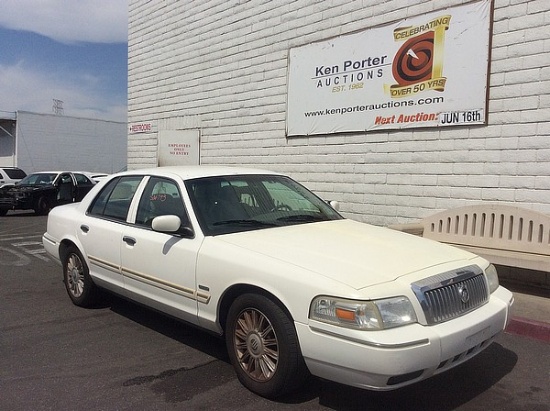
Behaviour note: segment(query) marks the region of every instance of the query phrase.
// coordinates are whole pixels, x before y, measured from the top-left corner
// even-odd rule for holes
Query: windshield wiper
[[[324,221],[329,220],[324,216],[319,215],[303,214],[297,214],[299,215],[294,215],[281,217],[277,219],[277,221],[288,222],[313,222]]]
[[[251,219],[233,219],[229,220],[225,220],[212,223],[214,226],[227,225],[235,225],[251,227],[270,227],[277,226],[277,224]]]

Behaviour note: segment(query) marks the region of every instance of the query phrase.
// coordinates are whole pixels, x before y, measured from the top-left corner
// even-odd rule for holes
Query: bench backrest
[[[423,236],[438,241],[452,244],[523,252],[533,254],[550,255],[550,216],[518,207],[496,204],[483,204],[463,207],[444,211],[423,219],[421,223],[423,227]]]

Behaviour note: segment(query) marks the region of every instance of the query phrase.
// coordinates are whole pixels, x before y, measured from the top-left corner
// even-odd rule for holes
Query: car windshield
[[[57,173],[35,173],[27,176],[19,181],[18,185],[43,185],[52,184],[54,180],[57,176]]]
[[[214,235],[266,228],[334,220],[343,218],[334,209],[307,189],[288,177],[273,175],[237,175],[194,179],[186,182],[186,187],[200,224],[206,235]]]

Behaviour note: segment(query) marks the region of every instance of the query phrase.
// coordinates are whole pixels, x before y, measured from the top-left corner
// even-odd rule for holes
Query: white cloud
[[[58,77],[26,67],[22,61],[13,66],[0,65],[0,106],[4,110],[8,107],[15,107],[21,111],[28,111],[42,113],[51,113],[53,109],[53,99],[62,100],[63,104],[64,114],[68,116],[100,119],[125,122],[127,118],[127,110],[125,96],[119,101],[115,101],[106,96],[93,92],[97,79],[92,76],[75,79],[64,77]],[[9,95],[9,101],[3,100]]]
[[[23,30],[37,33],[63,43],[87,42],[100,43],[112,43],[127,42],[128,22],[128,0],[2,0],[0,16],[0,26],[14,30]]]

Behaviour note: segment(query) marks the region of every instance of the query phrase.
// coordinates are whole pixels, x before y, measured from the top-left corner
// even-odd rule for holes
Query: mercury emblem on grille
[[[470,297],[468,289],[466,286],[466,285],[463,284],[459,286],[458,291],[460,298],[461,302],[465,304],[469,301]]]

